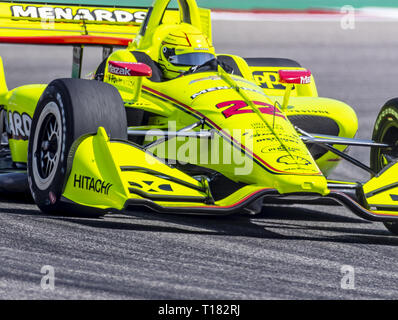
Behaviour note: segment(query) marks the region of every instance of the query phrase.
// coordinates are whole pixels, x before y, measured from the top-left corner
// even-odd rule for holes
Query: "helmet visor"
[[[209,53],[197,52],[193,52],[195,53],[189,53],[178,55],[169,56],[168,61],[174,65],[179,66],[196,66],[201,65],[205,63],[210,60],[214,59],[215,57],[213,54]]]

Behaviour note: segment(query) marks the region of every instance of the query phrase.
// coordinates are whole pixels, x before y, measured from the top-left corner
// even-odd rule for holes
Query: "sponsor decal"
[[[26,113],[21,114],[16,111],[9,111],[6,115],[7,118],[5,122],[6,126],[6,131],[10,139],[21,140],[28,140],[30,133],[31,126],[32,122],[32,118]]]
[[[245,80],[244,79],[232,76],[233,79],[240,82],[245,83],[252,86],[254,88],[245,88],[243,89],[249,90],[253,90],[256,92],[263,94],[263,91],[259,90],[256,90],[254,89],[259,87],[255,85],[255,84],[249,81]],[[201,81],[212,80],[221,80],[223,79],[219,76],[206,76],[208,77],[198,78],[200,79],[195,79],[189,82],[189,84],[193,84]]]
[[[286,156],[282,156],[277,159],[277,162],[280,163],[288,165],[303,165],[307,166],[311,164],[312,163],[308,160],[304,158],[299,156],[295,156],[285,155]]]
[[[90,191],[107,195],[109,191],[112,186],[112,184],[102,180],[87,176],[74,174],[74,178],[73,185],[76,188],[84,189]]]
[[[285,90],[286,88],[285,86],[279,83],[277,76],[275,76],[279,73],[276,71],[255,71],[252,73],[256,83],[262,88],[269,89],[276,89]],[[294,87],[291,89],[294,90]]]
[[[128,68],[123,68],[115,66],[111,64],[108,64],[108,71],[112,74],[124,76],[131,76],[131,70],[127,69]]]
[[[263,147],[261,150],[262,153],[274,153],[285,152],[286,150],[292,153],[305,153],[300,148],[292,147],[286,147],[281,145],[277,147]]]
[[[264,138],[260,138],[255,140],[256,143],[265,142],[278,142],[280,141],[284,143],[300,144],[299,143],[300,140],[299,140],[295,138],[291,139],[291,138],[284,137],[280,137],[276,138],[275,136],[269,136],[271,137]]]
[[[309,109],[295,109],[295,106],[289,105],[287,109],[287,113],[291,113],[292,115],[303,114],[303,113],[310,114],[329,114],[329,111],[325,110]]]
[[[202,90],[200,92],[196,93],[190,97],[192,98],[190,99],[194,99],[201,95],[206,93],[215,91],[222,90],[232,89],[232,87],[226,86],[217,86],[219,87],[215,87]]]
[[[107,81],[112,84],[118,86],[116,85],[121,85],[129,87],[133,87],[135,83],[135,81],[129,80],[132,78],[124,78],[118,77],[112,74],[108,73],[106,77]]]
[[[25,7],[21,5],[14,5],[10,7],[11,11],[12,17],[25,18],[38,18],[48,20],[55,19],[80,20],[114,22],[122,22],[126,23],[131,22],[138,23],[142,23],[146,16],[146,11],[138,11],[132,12],[124,10],[114,9],[94,9],[66,7],[35,6],[31,5]]]
[[[307,84],[311,83],[311,77],[309,76],[301,76],[300,79],[300,83],[303,84]]]
[[[221,102],[215,106],[219,109],[229,107],[222,112],[226,119],[234,115],[240,114],[251,113],[255,112],[251,109],[245,109],[248,105],[245,101],[241,100],[234,100],[233,101],[229,101]],[[278,108],[273,106],[273,105],[258,101],[252,101],[257,106],[263,106],[258,108],[259,111],[264,114],[274,115],[281,118],[285,119],[285,117]]]
[[[136,182],[129,182],[129,183],[132,187],[136,187],[142,189],[144,189],[145,192],[159,192],[159,190],[173,192],[172,186],[169,184],[162,184],[156,183],[153,181],[142,181],[142,183],[141,184]]]
[[[267,126],[262,122],[254,122],[250,124],[253,129],[259,130],[263,130],[261,131],[267,133],[272,133],[268,126]],[[284,131],[285,129],[285,127],[278,124],[275,124],[274,127],[274,131]],[[255,131],[258,132],[260,131]]]
[[[227,86],[217,86],[219,87],[215,87],[202,90],[199,92],[191,96],[191,99],[194,99],[201,95],[205,94],[206,93],[221,90],[234,89],[233,87]],[[240,87],[237,89],[250,91],[258,93],[262,95],[264,95],[264,94],[261,90],[257,90],[253,88],[244,87]]]

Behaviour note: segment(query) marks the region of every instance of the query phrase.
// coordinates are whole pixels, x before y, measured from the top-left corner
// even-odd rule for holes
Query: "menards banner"
[[[96,7],[90,8],[83,8],[71,6],[52,6],[31,4],[33,5],[12,4],[8,5],[3,3],[0,3],[2,10],[11,12],[11,18],[25,18],[47,20],[78,20],[104,22],[118,22],[136,24],[142,23],[145,18],[147,10],[139,9],[130,9],[126,8],[122,9]]]
[[[151,4],[146,1],[131,1],[147,5],[143,7],[135,6],[122,6],[128,2],[123,0],[121,4],[107,6],[86,4],[91,0],[86,0],[84,5],[72,4],[58,4],[54,1],[44,4],[36,2],[0,2],[0,42],[7,43],[75,44],[119,45],[123,46],[135,38]],[[211,38],[210,10],[205,9],[200,10],[204,32]],[[180,21],[179,11],[172,9],[168,9],[165,14],[163,22],[168,23],[174,23]],[[101,0],[96,2],[105,2]]]
[[[225,10],[255,10],[280,9],[287,10],[291,9],[295,10],[318,9],[336,9],[348,5],[350,5],[358,9],[365,7],[398,7],[398,0],[392,0],[314,0],[244,0],[197,0],[198,6],[205,8]],[[152,4],[153,0],[117,0],[113,1],[103,0],[72,0],[68,1],[64,0],[51,0],[41,1],[33,0],[32,2],[43,2],[51,4],[62,3],[67,3],[77,5],[115,6],[116,7],[140,7],[147,8]],[[178,7],[177,0],[171,0],[170,5],[172,7]],[[24,2],[18,0],[12,2]]]

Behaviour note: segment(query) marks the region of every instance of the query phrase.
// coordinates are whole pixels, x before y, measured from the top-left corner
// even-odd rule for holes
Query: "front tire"
[[[61,197],[66,177],[68,156],[72,143],[80,137],[86,134],[95,134],[99,126],[103,126],[111,138],[127,140],[127,125],[125,109],[122,99],[116,88],[108,84],[102,82],[79,79],[58,79],[51,82],[45,90],[40,98],[33,117],[28,148],[28,183],[35,202],[42,211],[50,214],[63,213],[69,214],[72,208],[75,214],[83,209],[79,206],[65,203],[61,201]]]
[[[390,164],[398,160],[398,98],[394,98],[385,103],[378,115],[375,122],[372,138],[374,141],[393,145],[393,148],[385,149],[372,147],[370,154],[370,166],[377,174]],[[385,222],[384,224],[387,229],[395,235],[398,235],[398,222]]]

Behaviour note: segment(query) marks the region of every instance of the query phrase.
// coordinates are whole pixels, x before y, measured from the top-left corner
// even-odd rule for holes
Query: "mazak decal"
[[[9,111],[6,115],[7,119],[5,119],[6,131],[10,139],[21,140],[28,140],[29,138],[31,127],[32,122],[32,118],[26,113],[21,113],[14,111]]]
[[[76,20],[101,21],[116,22],[122,22],[129,23],[127,22],[142,23],[146,16],[146,11],[139,11],[131,12],[124,10],[93,9],[93,10],[82,8],[58,7],[35,6],[31,5],[25,7],[21,5],[14,5],[10,7],[12,16],[18,18],[39,18],[45,20],[57,19]]]
[[[125,76],[131,76],[130,70],[126,68],[123,68],[115,66],[111,64],[108,64],[108,70],[111,74]]]
[[[76,188],[84,189],[90,191],[103,194],[108,196],[109,191],[112,186],[112,184],[102,180],[87,176],[83,175],[76,175],[75,173],[74,177],[73,186]]]

